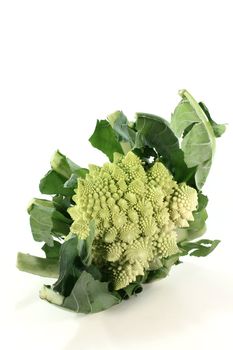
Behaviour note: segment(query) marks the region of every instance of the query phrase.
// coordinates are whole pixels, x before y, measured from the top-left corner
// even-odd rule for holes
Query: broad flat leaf
[[[32,234],[35,241],[45,242],[49,246],[53,246],[54,242],[53,241],[53,236],[58,237],[65,236],[69,233],[70,225],[72,221],[57,210],[52,202],[46,200],[34,199],[30,205],[28,209],[28,213],[30,214],[30,222]]]
[[[74,194],[74,190],[77,186],[77,178],[85,178],[86,174],[88,173],[88,169],[82,168],[77,165],[59,151],[56,151],[51,161],[51,165],[52,169],[41,179],[39,187],[42,194],[53,194],[57,195],[70,196],[70,197]]]
[[[69,296],[64,299],[62,306],[77,312],[86,313],[94,313],[102,311],[107,309],[119,303],[121,300],[108,290],[108,282],[101,282],[93,278],[91,274],[90,274],[85,271],[83,271],[73,288]]]
[[[182,250],[183,251],[181,255],[185,255],[189,254],[190,256],[203,257],[204,257],[210,254],[217,246],[220,242],[219,240],[213,240],[204,239],[194,242],[185,242],[185,241],[180,243],[179,246]]]
[[[151,157],[152,157],[154,162],[158,155],[154,149],[147,146],[143,148],[134,148],[133,151],[141,160],[148,162],[150,162]]]
[[[180,253],[176,253],[176,254],[170,256],[166,258],[164,258],[163,257],[162,262],[165,267],[170,269],[174,264],[176,264],[179,258]]]
[[[179,149],[179,145],[178,140],[170,128],[167,121],[159,117],[154,115],[141,113],[137,113],[136,127],[137,131],[136,137],[135,148],[141,148],[147,146],[151,148],[155,148],[159,155],[163,156],[166,159],[171,160],[171,153],[176,151]]]
[[[125,154],[131,150],[135,147],[135,138],[136,134],[132,127],[130,127],[129,123],[126,116],[124,115],[122,111],[117,111],[108,116],[108,120],[112,128],[115,132],[118,138],[118,140],[124,153]]]
[[[204,184],[210,170],[212,159],[215,149],[215,135],[211,124],[202,108],[186,90],[182,90],[180,93],[183,98],[176,108],[171,119],[171,127],[177,137],[181,137],[184,132],[181,147],[184,153],[184,158],[185,162],[189,168],[196,167],[195,180],[197,188],[201,189]]]
[[[78,178],[85,178],[89,171],[90,170],[83,168],[79,168],[81,169],[76,170],[76,172],[72,174],[71,175],[69,179],[64,183],[64,189],[70,189],[72,190],[72,194],[74,193],[74,189],[77,188],[77,184]]]
[[[60,251],[61,247],[61,243],[57,242],[59,241],[54,241],[54,243],[53,247],[49,246],[46,244],[44,244],[42,248],[41,248],[44,252],[46,256],[46,258],[53,259],[59,259]]]
[[[74,193],[72,186],[71,189],[69,187],[65,188],[65,184],[68,180],[63,176],[59,174],[53,170],[50,170],[41,180],[39,186],[40,192],[43,194],[60,194],[66,196],[72,196]],[[77,176],[76,178],[76,185],[77,183]]]
[[[51,160],[51,166],[53,170],[57,173],[61,175],[67,179],[69,179],[72,174],[74,173],[74,174],[78,173],[79,169],[83,169],[81,167],[76,164],[58,150],[57,150],[53,156]]]
[[[208,198],[207,196],[200,192],[198,194],[198,204],[197,211],[199,211],[199,212],[206,208],[208,204]]]
[[[146,278],[145,283],[149,283],[155,281],[153,280],[161,279],[167,277],[169,273],[171,268],[173,265],[178,263],[180,255],[180,253],[178,253],[166,258],[161,259],[162,267],[159,268],[155,270],[149,271]]]
[[[71,198],[69,197],[65,197],[61,195],[56,195],[54,196],[53,196],[52,200],[55,208],[65,216],[70,219],[71,219],[69,214],[68,214],[67,210],[71,205]]]
[[[171,124],[170,124],[173,131],[178,138],[180,138],[185,130],[187,135],[187,128],[196,124],[200,122],[200,120],[197,115],[194,111],[192,106],[188,100],[189,99],[183,98],[178,105],[175,110],[173,115],[172,116],[171,120]]]
[[[145,282],[146,283],[150,283],[158,279],[161,279],[167,277],[170,271],[171,270],[165,267],[162,267],[158,269],[153,271],[149,271],[147,278]]]
[[[209,173],[212,163],[212,159],[209,159],[198,166],[195,174],[195,178],[196,184],[198,189],[201,189],[205,183]]]
[[[161,260],[162,259],[157,256],[156,255],[152,261],[151,261],[149,265],[149,269],[147,269],[151,271],[156,270],[162,267],[163,265]]]
[[[61,248],[60,255],[60,272],[58,281],[55,283],[53,288],[60,293],[65,296],[69,295],[70,292],[82,271],[85,269],[95,277],[101,278],[101,275],[97,267],[91,265],[91,253],[92,245],[95,233],[95,225],[94,221],[91,221],[89,226],[90,230],[88,238],[85,240],[80,240],[76,235],[63,243]]]
[[[210,142],[208,141],[209,137],[207,130],[205,129],[201,123],[196,123],[192,128],[189,133],[187,133],[182,142],[182,148],[184,152],[184,159],[188,167],[194,167],[204,163],[208,161],[212,158],[212,149],[210,146]]]
[[[73,174],[77,175],[78,178],[82,178],[84,179],[88,173],[89,171],[88,169],[80,167],[81,168],[76,169]],[[71,175],[72,177],[72,174]]]
[[[179,143],[177,138],[174,134],[170,127],[168,122],[162,118],[154,115],[142,113],[137,113],[136,127],[137,131],[135,144],[135,148],[143,148],[148,147],[155,150],[158,154],[163,160],[165,164],[170,170],[173,174],[176,180],[180,182],[184,181],[192,183],[192,178],[194,173],[194,169],[189,169],[184,161],[184,156],[183,152],[179,148]]]
[[[94,132],[90,138],[89,139],[89,140],[93,147],[97,148],[105,154],[106,154],[110,161],[113,161],[113,154],[114,152],[123,153],[120,143],[117,140],[116,135],[113,130],[111,126],[107,120],[97,120],[97,123]]]
[[[64,296],[68,296],[73,288],[78,278],[82,272],[83,268],[82,264],[78,256],[78,252],[77,247],[78,240],[77,236],[76,236],[69,239],[63,243],[61,248],[60,255],[60,268],[59,277],[53,286],[53,289],[58,292]]]
[[[221,137],[223,133],[224,133],[226,129],[226,125],[222,124],[217,124],[211,117],[208,109],[204,103],[202,102],[200,102],[199,105],[200,105],[202,109],[205,113],[213,129],[216,138],[217,137]]]
[[[64,186],[64,188],[69,189],[71,189],[69,188],[73,189],[77,187],[77,183],[78,175],[74,174],[72,174],[69,179],[65,181]]]

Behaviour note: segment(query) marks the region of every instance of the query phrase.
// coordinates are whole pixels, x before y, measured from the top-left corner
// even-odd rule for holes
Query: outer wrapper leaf
[[[77,237],[73,237],[63,243],[61,248],[60,255],[59,264],[60,266],[59,277],[53,286],[54,290],[64,296],[68,296],[73,288],[78,278],[81,274],[83,270],[83,266],[79,257],[77,247],[78,241]]]
[[[97,120],[97,122],[95,130],[89,140],[93,147],[97,148],[105,154],[106,154],[110,161],[113,161],[113,156],[114,152],[123,153],[123,152],[122,148],[120,144],[117,140],[116,136],[111,126],[107,120]]]
[[[61,247],[61,243],[57,241],[54,241],[54,243],[53,247],[49,246],[46,244],[43,245],[42,250],[45,252],[46,258],[51,259],[59,259]]]
[[[145,278],[145,283],[149,283],[154,281],[158,279],[161,279],[167,277],[169,273],[171,268],[173,265],[178,263],[180,255],[179,253],[178,253],[166,258],[161,259],[161,264],[162,266],[154,270],[148,271]]]
[[[88,172],[88,169],[82,168],[73,162],[59,151],[56,151],[51,160],[51,165],[52,169],[41,179],[39,187],[41,193],[45,194],[69,196],[70,198],[74,194],[74,190],[77,186],[77,180],[80,176],[80,178],[84,178]]]
[[[190,256],[203,257],[204,257],[210,254],[217,246],[220,242],[219,240],[213,240],[204,239],[194,242],[187,242],[185,241],[180,243],[179,246],[182,250],[182,251],[181,255],[185,255],[189,254]]]
[[[112,114],[108,116],[108,120],[112,128],[115,132],[117,136],[124,154],[128,153],[131,150],[135,147],[135,136],[136,136],[135,132],[128,122],[127,118],[123,113],[122,111],[117,111]]]
[[[192,185],[193,181],[193,176],[196,169],[189,169],[184,161],[184,155],[182,151],[179,147],[179,142],[177,138],[171,129],[169,123],[162,118],[154,115],[143,113],[136,113],[136,131],[137,129],[135,144],[135,149],[145,149],[147,146],[151,149],[155,150],[158,155],[173,174],[175,179],[180,182],[184,181]]]
[[[28,209],[28,213],[30,214],[30,222],[32,234],[35,241],[44,242],[49,246],[53,246],[53,237],[64,237],[69,234],[70,227],[72,220],[63,215],[62,213],[57,210],[52,202],[45,200],[38,199],[34,199],[31,203]]]
[[[83,271],[76,283],[69,296],[64,299],[62,306],[77,312],[86,313],[94,313],[102,311],[107,309],[119,303],[121,300],[111,293],[109,291],[107,282],[101,282],[94,279],[90,273]]]
[[[179,150],[179,145],[178,140],[170,128],[167,121],[157,116],[149,114],[141,113],[137,113],[136,127],[137,131],[135,146],[137,148],[141,148],[147,146],[152,147],[150,148],[155,148],[159,155],[161,155],[167,160],[171,163],[173,163],[172,157],[172,153]]]
[[[66,182],[67,180],[68,179],[53,170],[51,170],[41,179],[39,187],[40,188],[40,192],[44,194],[60,194],[66,196],[71,196],[73,193],[73,189],[63,187]]]
[[[223,126],[215,123],[211,118],[207,111],[208,111],[204,104],[200,105],[196,101],[185,89],[180,92],[182,99],[176,108],[172,116],[171,123],[171,127],[177,137],[181,138],[183,133],[181,147],[184,153],[184,158],[185,162],[189,168],[196,167],[195,182],[198,189],[202,188],[206,180],[212,163],[212,159],[215,151],[215,139],[216,135],[219,136],[224,132]]]
[[[219,137],[223,136],[222,135],[226,130],[226,125],[224,124],[219,124],[217,123],[212,119],[208,109],[206,105],[202,102],[199,103],[199,104],[207,117],[212,127],[216,138]]]

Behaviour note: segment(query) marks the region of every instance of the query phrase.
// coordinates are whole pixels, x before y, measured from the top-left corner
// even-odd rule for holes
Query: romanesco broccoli
[[[192,212],[197,208],[198,200],[196,190],[183,183],[178,184],[162,162],[156,161],[146,172],[143,162],[132,151],[125,156],[115,154],[113,163],[107,163],[100,167],[93,165],[89,165],[89,173],[85,179],[79,179],[77,188],[73,197],[75,205],[68,209],[69,213],[74,221],[71,227],[71,232],[78,235],[79,239],[87,239],[89,232],[89,224],[91,220],[95,219],[96,232],[92,250],[94,263],[98,266],[106,268],[116,291],[135,281],[137,276],[143,275],[155,259],[171,256],[179,251],[177,245],[176,229],[189,226],[188,222],[193,220]]]

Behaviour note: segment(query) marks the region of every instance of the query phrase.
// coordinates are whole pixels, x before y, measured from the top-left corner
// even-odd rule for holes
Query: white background
[[[231,123],[233,113],[232,100],[233,70],[232,35],[233,29],[231,1],[180,1],[135,1],[120,0],[72,1],[15,1],[0,1],[0,65],[1,219],[1,269],[0,341],[2,349],[64,350],[81,349],[160,349],[232,349],[233,306],[232,247],[233,190],[232,181],[232,141],[233,135]],[[39,196],[38,185],[40,179],[49,168],[50,157],[57,148],[79,164],[86,167],[88,163],[102,163],[106,158],[90,146],[88,139],[94,129],[97,118],[103,118],[117,109],[121,109],[132,119],[136,111],[152,112],[168,119],[179,100],[177,91],[185,87],[199,100],[204,100],[217,122],[230,124],[225,135],[218,142],[214,163],[205,190],[210,200],[207,238],[223,240],[216,251],[207,258],[188,258],[185,263],[174,268],[169,277],[146,288],[143,294],[105,312],[90,316],[80,315],[65,311],[40,300],[37,293],[41,285],[51,281],[19,272],[15,269],[16,251],[40,253],[40,245],[32,240],[26,210],[28,202],[33,196]]]

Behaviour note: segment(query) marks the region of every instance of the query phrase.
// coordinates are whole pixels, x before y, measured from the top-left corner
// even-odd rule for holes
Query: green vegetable
[[[185,89],[180,92],[182,98],[171,117],[171,123],[155,115],[144,113],[137,113],[135,122],[129,122],[123,112],[117,111],[104,120],[98,120],[93,134],[89,139],[92,145],[107,155],[109,161],[101,166],[90,165],[88,169],[82,168],[58,151],[54,155],[51,161],[51,168],[41,181],[39,187],[42,194],[52,195],[51,200],[35,199],[31,202],[28,209],[32,234],[35,241],[44,242],[42,247],[45,257],[37,257],[22,253],[18,254],[17,266],[21,270],[47,277],[58,278],[52,286],[42,286],[39,297],[52,303],[77,312],[92,313],[107,309],[141,292],[144,284],[166,277],[173,266],[181,263],[180,258],[186,255],[201,257],[207,256],[216,248],[220,241],[204,239],[193,241],[204,234],[206,230],[207,210],[208,199],[201,191],[209,172],[215,149],[215,138],[221,136],[225,130],[225,125],[214,122],[203,102],[197,103]]]
[[[178,252],[176,233],[176,228],[189,227],[188,221],[194,221],[192,211],[196,209],[198,202],[196,190],[183,183],[177,184],[162,162],[157,161],[145,172],[142,161],[133,152],[128,152],[126,156],[117,155],[113,163],[106,163],[102,168],[95,166],[90,166],[89,173],[84,180],[80,180],[73,200],[77,204],[67,209],[73,220],[70,230],[81,239],[88,239],[90,235],[89,227],[91,220],[95,220],[96,227],[92,250],[94,264],[100,268],[106,270],[109,275],[109,280],[114,284],[114,289],[118,290],[128,286],[130,282],[135,282],[137,276],[142,276],[149,267],[155,256],[161,258],[169,256]]]

